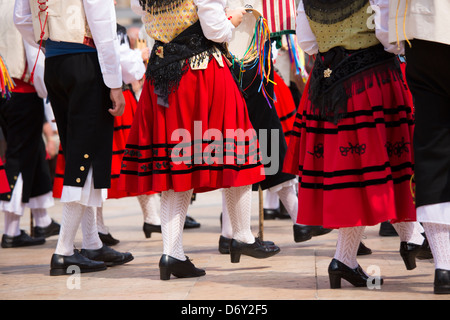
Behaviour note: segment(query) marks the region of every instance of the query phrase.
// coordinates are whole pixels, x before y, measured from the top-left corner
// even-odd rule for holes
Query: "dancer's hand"
[[[226,13],[227,16],[231,23],[236,27],[237,27],[242,23],[243,19],[243,17],[247,12],[245,8],[241,8],[231,9],[227,8]]]
[[[113,116],[120,116],[124,113],[125,105],[125,100],[122,92],[122,88],[114,88],[116,89],[111,89],[110,96],[110,98],[112,102],[112,108],[108,110]]]

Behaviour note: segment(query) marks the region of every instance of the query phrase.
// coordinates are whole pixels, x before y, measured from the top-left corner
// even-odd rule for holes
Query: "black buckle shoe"
[[[94,261],[87,258],[80,254],[79,250],[74,250],[74,254],[70,256],[66,256],[57,254],[53,254],[51,260],[51,264],[50,275],[52,276],[65,275],[72,274],[71,270],[68,270],[69,268],[78,267],[80,273],[84,273],[102,271],[108,269],[104,262],[98,261]]]
[[[104,245],[99,249],[82,249],[80,254],[91,260],[98,261],[102,261],[109,267],[120,265],[124,264],[133,260],[134,258],[131,253],[127,252],[123,253],[117,251],[105,245]]]
[[[45,238],[40,237],[38,238],[33,238],[28,235],[24,230],[20,230],[20,235],[16,236],[9,236],[5,234],[3,234],[1,243],[1,247],[4,248],[9,248],[24,247],[31,246],[40,245],[45,243]]]

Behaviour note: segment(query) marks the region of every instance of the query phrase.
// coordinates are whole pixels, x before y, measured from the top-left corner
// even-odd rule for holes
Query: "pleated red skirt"
[[[131,90],[128,89],[123,91],[124,98],[126,103],[124,112],[122,116],[114,118],[113,150],[111,173],[111,186],[108,190],[108,199],[116,199],[140,195],[127,190],[120,190],[118,187],[118,182],[120,175],[121,165],[126,143],[137,107],[137,102],[135,97]],[[64,176],[65,160],[61,148],[59,154],[58,152],[53,191],[53,196],[56,198],[61,198]],[[143,194],[151,194],[151,192]]]
[[[308,225],[321,225],[327,228],[335,228],[373,225],[389,220],[394,223],[401,221],[416,221],[416,216],[410,188],[410,180],[413,173],[414,160],[412,143],[414,126],[412,97],[402,81],[398,80],[398,75],[391,71],[389,80],[379,83],[373,78],[373,86],[349,98],[347,108],[347,116],[336,125],[313,116],[311,103],[308,97],[309,81],[307,84],[299,108],[284,165],[283,171],[299,175],[299,206],[297,222]],[[367,77],[376,77],[372,74]]]
[[[137,193],[150,191],[159,192],[168,190],[185,191],[192,189],[197,193],[222,188],[250,185],[264,179],[264,171],[259,156],[259,147],[256,133],[251,124],[244,99],[227,67],[220,67],[215,59],[211,59],[206,70],[189,70],[184,74],[176,91],[169,96],[169,108],[158,105],[153,85],[146,81],[140,98],[123,159],[119,187]]]

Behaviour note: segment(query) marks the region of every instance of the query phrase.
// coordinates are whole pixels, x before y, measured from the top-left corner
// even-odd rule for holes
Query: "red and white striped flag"
[[[285,32],[290,31],[295,31],[296,25],[296,5],[295,0],[262,0],[263,10],[263,16],[267,19],[271,33]]]

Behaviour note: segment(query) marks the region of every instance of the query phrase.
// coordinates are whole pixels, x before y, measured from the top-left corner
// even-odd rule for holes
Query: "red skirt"
[[[287,145],[289,145],[289,138],[292,133],[295,117],[297,110],[292,94],[289,88],[285,83],[283,79],[274,71],[274,81],[276,84],[274,87],[274,92],[276,99],[274,104],[281,123],[282,127],[285,137]]]
[[[4,163],[0,157],[0,193],[7,193],[11,191],[9,183],[7,177],[4,165]]]
[[[197,193],[222,188],[248,185],[264,180],[264,170],[259,157],[259,147],[256,133],[251,124],[244,99],[228,67],[220,67],[216,60],[212,58],[206,70],[188,70],[183,76],[176,91],[169,95],[169,108],[158,105],[153,86],[147,81],[144,86],[134,119],[123,160],[119,188],[139,193],[150,191],[159,192],[171,189],[178,192],[193,189]]]
[[[299,174],[299,189],[298,194],[299,206],[297,222],[301,224],[312,225],[321,225],[327,228],[334,228],[375,225],[381,222],[389,220],[394,223],[401,221],[416,221],[416,216],[410,188],[410,180],[413,173],[413,134],[414,126],[412,97],[402,81],[395,81],[399,77],[392,71],[388,80],[380,83],[373,79],[373,86],[349,98],[347,106],[347,116],[336,125],[313,116],[311,103],[308,97],[309,81],[307,84],[299,107],[283,169],[285,172]],[[372,73],[367,77],[376,77]]]
[[[113,149],[111,176],[111,186],[108,190],[108,199],[115,199],[140,195],[124,190],[120,190],[118,187],[121,165],[126,143],[128,138],[132,122],[136,111],[137,103],[136,99],[131,90],[128,89],[123,91],[123,94],[126,102],[124,114],[122,116],[114,118]],[[65,162],[64,156],[61,148],[59,154],[58,152],[53,191],[53,196],[60,199],[63,186]],[[147,193],[151,194],[152,192]]]

